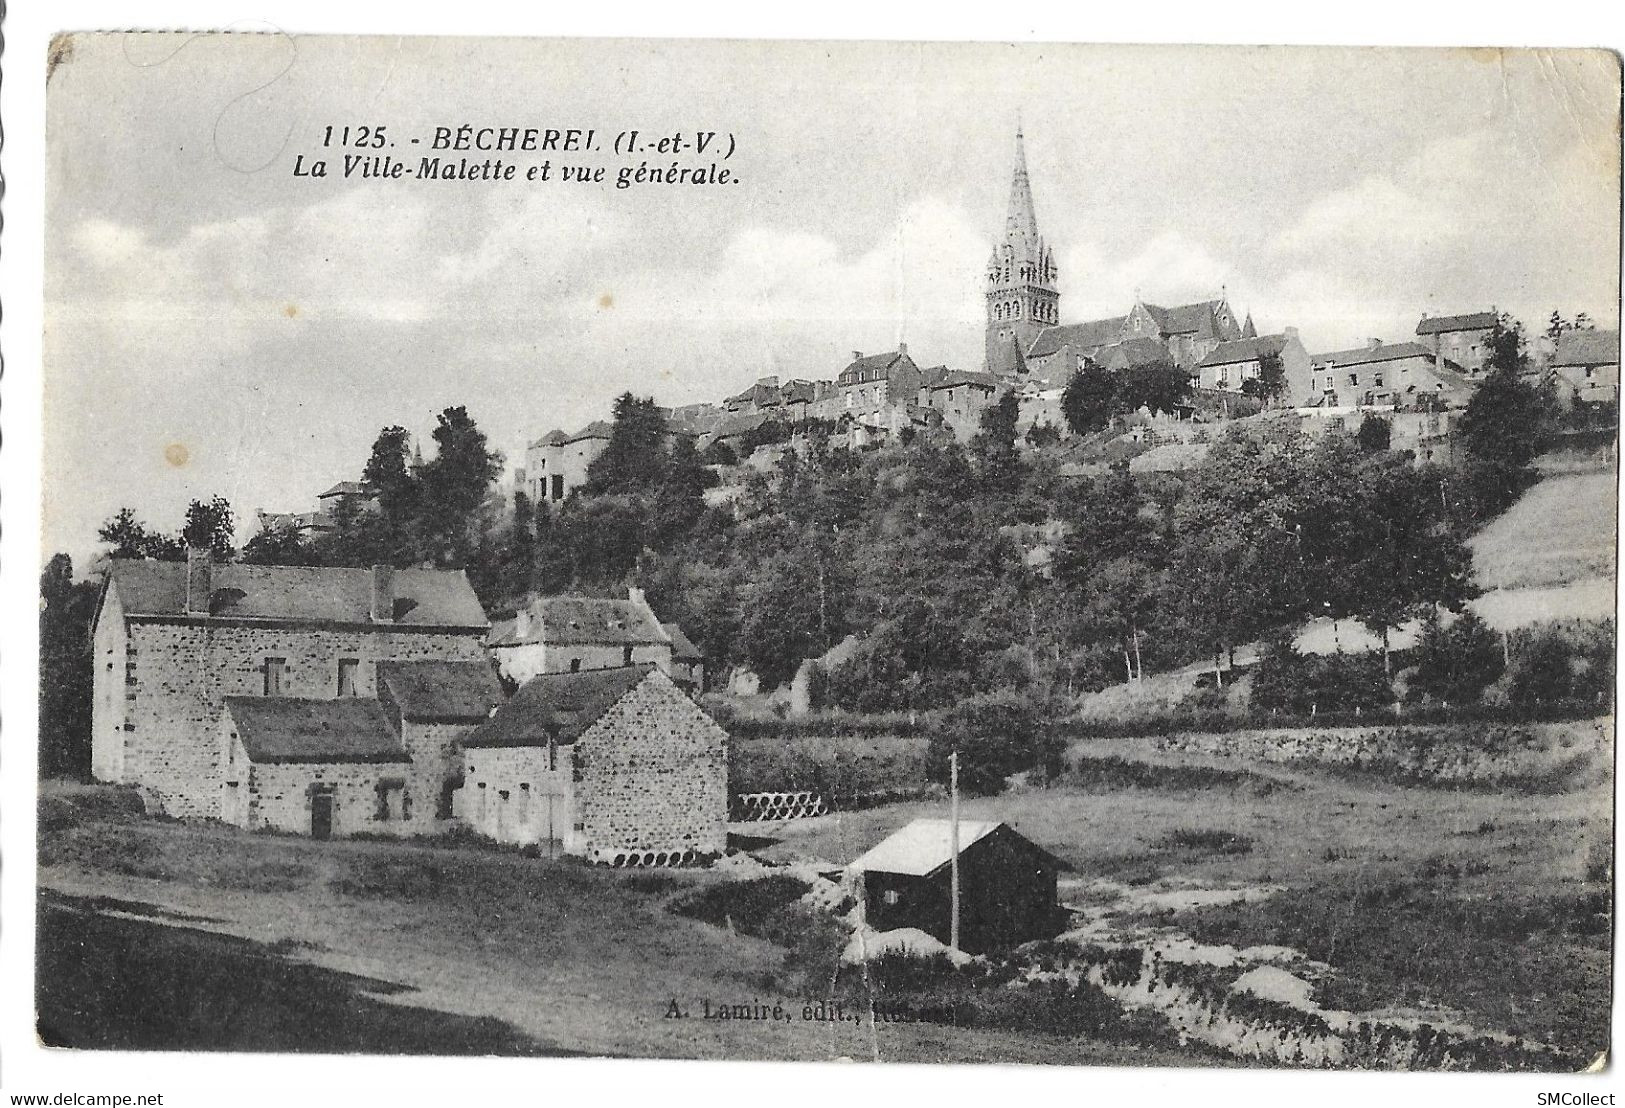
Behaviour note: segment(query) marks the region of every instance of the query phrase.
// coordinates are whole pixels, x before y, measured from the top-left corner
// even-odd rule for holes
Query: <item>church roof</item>
[[[1223,300],[1211,300],[1167,308],[1150,304],[1142,305],[1158,324],[1165,335],[1194,334],[1199,338],[1220,337],[1216,314]]]
[[[1091,355],[1091,360],[1104,369],[1117,371],[1170,361],[1168,351],[1158,339],[1140,335],[1102,348]]]
[[[1077,352],[1082,353],[1114,343],[1120,338],[1126,321],[1126,316],[1047,327],[1035,338],[1027,353],[1028,358],[1042,358],[1056,353],[1066,346],[1070,346]]]

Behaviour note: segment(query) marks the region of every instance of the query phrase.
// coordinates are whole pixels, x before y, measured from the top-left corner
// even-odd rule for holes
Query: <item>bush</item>
[[[670,907],[677,914],[757,937],[773,939],[768,923],[783,909],[798,902],[811,886],[799,878],[782,873],[744,881],[729,881],[708,885],[673,901]]]
[[[927,755],[927,774],[934,781],[946,785],[949,779],[949,755],[956,749],[959,754],[959,785],[971,795],[993,795],[1003,791],[1009,775],[1035,770],[1047,780],[1060,776],[1064,768],[1064,744],[1052,722],[1057,713],[1048,703],[1026,694],[1007,691],[977,696],[962,702],[948,713],[941,731],[932,737]]]
[[[1417,669],[1409,684],[1409,694],[1450,703],[1467,703],[1479,700],[1485,688],[1499,677],[1503,668],[1502,648],[1498,636],[1475,614],[1468,612],[1455,619],[1448,627],[1442,625],[1436,614],[1430,613],[1424,621],[1418,649]]]
[[[1506,696],[1512,704],[1527,707],[1574,700],[1601,705],[1610,702],[1614,690],[1615,640],[1613,620],[1545,623],[1513,633],[1510,643],[1512,662],[1506,683]]]

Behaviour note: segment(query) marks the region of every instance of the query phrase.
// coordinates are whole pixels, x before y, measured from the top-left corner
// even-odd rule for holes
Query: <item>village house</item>
[[[1548,374],[1555,385],[1559,401],[1568,405],[1610,403],[1617,404],[1619,397],[1620,365],[1619,330],[1569,330],[1560,336],[1554,353],[1548,365]]]
[[[588,469],[608,445],[612,428],[610,423],[600,420],[590,423],[573,434],[567,434],[561,430],[552,430],[528,446],[526,453],[524,488],[532,502],[562,502],[576,489],[586,483]]]
[[[1434,358],[1436,368],[1442,370],[1452,368],[1471,379],[1479,378],[1491,353],[1489,340],[1498,319],[1496,311],[1482,311],[1450,316],[1430,316],[1423,314],[1415,330],[1417,340]]]
[[[1265,358],[1278,358],[1284,375],[1282,399],[1296,403],[1310,396],[1310,358],[1295,329],[1290,327],[1278,334],[1223,341],[1209,351],[1198,364],[1192,375],[1193,388],[1204,390],[1242,392],[1246,382],[1260,377]]]
[[[1364,347],[1314,355],[1310,359],[1307,405],[1325,407],[1465,408],[1476,386],[1453,363],[1447,362],[1441,367],[1433,353],[1423,345],[1411,342],[1388,344],[1374,338]]]
[[[925,371],[917,405],[940,413],[943,424],[962,442],[969,440],[979,428],[983,411],[994,403],[1005,386],[1000,378],[988,373],[974,371],[950,370],[941,365]]]
[[[221,730],[228,698],[377,699],[380,663],[430,660],[487,663],[482,645],[490,624],[462,571],[214,564],[207,549],[192,549],[185,563],[116,559],[108,567],[93,620],[92,770],[97,780],[144,787],[167,814],[183,817],[222,818],[225,760]],[[310,721],[289,710],[253,733],[300,732]],[[274,737],[268,747],[248,738],[242,755],[291,749]]]
[[[1064,914],[1057,901],[1058,870],[1063,863],[1002,822],[961,820],[958,825],[960,903],[960,950],[982,953],[1057,934]],[[949,819],[917,818],[854,860],[847,868],[848,877],[858,889],[866,925],[877,931],[916,927],[945,943],[950,941],[952,829]]]
[[[728,735],[656,665],[642,664],[605,670],[543,674],[532,678],[463,741],[464,772],[456,803],[459,815],[471,829],[502,844],[541,845],[610,865],[680,865],[712,858],[726,848]]]
[[[904,407],[916,403],[924,375],[909,356],[906,344],[900,343],[896,351],[865,356],[860,351],[854,351],[852,360],[835,380],[840,394],[842,411],[860,422],[873,423],[881,420],[888,407]]]
[[[521,685],[541,673],[586,671],[649,663],[670,674],[672,670],[673,641],[647,602],[641,589],[630,588],[626,599],[557,596],[532,598],[509,618],[493,623],[487,643],[501,675]]]

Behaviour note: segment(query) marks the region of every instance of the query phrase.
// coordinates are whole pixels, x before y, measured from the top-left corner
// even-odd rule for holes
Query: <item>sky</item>
[[[1137,294],[1162,305],[1226,295],[1265,332],[1296,325],[1311,352],[1412,337],[1418,316],[1500,308],[1539,328],[1553,308],[1618,326],[1620,202],[1618,61],[1607,52],[1469,50],[301,37],[145,35],[74,36],[48,82],[44,552],[67,551],[81,568],[97,550],[96,528],[124,505],[161,530],[177,530],[189,499],[227,496],[248,539],[256,510],[307,511],[327,486],[357,477],[379,428],[398,423],[428,441],[438,410],[463,403],[512,467],[540,434],[606,417],[613,397],[628,389],[668,405],[723,399],[763,375],[832,378],[852,355],[907,344],[919,363],[980,368],[985,260],[1004,220],[1017,124],[1023,128],[1039,227],[1057,257],[1063,322],[1123,314]],[[594,128],[605,145],[620,131],[730,135],[732,183],[705,187],[295,178],[295,157],[318,157],[323,127],[381,125],[412,165],[436,127]],[[602,150],[582,160],[612,168],[624,160]]]

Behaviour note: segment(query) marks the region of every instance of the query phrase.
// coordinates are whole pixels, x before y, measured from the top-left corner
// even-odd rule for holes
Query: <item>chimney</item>
[[[646,608],[648,607],[645,592],[640,587],[634,586],[628,586],[628,599],[633,603]]]
[[[389,565],[373,565],[371,572],[371,598],[370,615],[373,622],[394,622],[395,592],[394,584],[395,568]]]
[[[862,360],[863,356],[862,352],[858,350],[854,350],[852,353],[852,361]]]
[[[897,353],[900,358],[908,356],[908,348],[906,342],[900,342],[897,345]]]
[[[212,550],[205,546],[189,546],[187,552],[187,569],[185,610],[188,615],[209,615],[211,610],[212,586]]]
[[[531,609],[526,605],[516,610],[515,617],[515,638],[521,641],[529,637],[531,629]]]
[[[1299,332],[1297,326],[1285,326],[1282,332],[1287,336],[1293,338],[1299,338]]]

